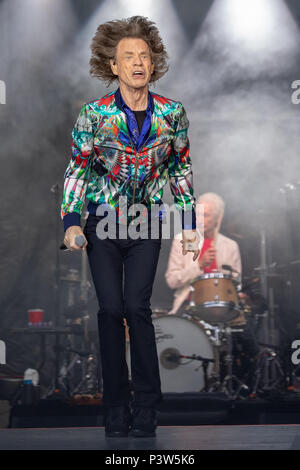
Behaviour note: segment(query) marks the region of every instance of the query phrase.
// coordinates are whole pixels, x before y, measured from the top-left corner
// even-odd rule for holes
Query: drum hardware
[[[40,339],[40,343],[39,347],[40,351],[40,358],[39,363],[34,367],[41,373],[43,370],[44,365],[48,359],[47,354],[48,349],[46,346],[46,338],[49,336],[67,336],[71,335],[78,336],[83,336],[84,333],[82,328],[79,324],[66,327],[46,327],[42,326],[37,328],[27,327],[17,327],[6,329],[7,333],[24,335],[24,334],[32,336]],[[56,351],[57,344],[55,343],[54,350],[55,348],[55,358],[60,354],[60,351]],[[58,381],[54,381],[53,389],[55,389],[55,385],[59,382]]]
[[[69,396],[73,396],[77,394],[94,394],[98,393],[97,363],[97,359],[95,351],[77,351],[70,348],[67,348],[63,351],[75,354],[69,363],[66,362],[61,366],[59,379],[60,383],[65,389]]]
[[[61,314],[61,289],[62,285],[60,281],[65,280],[60,276],[61,272],[61,267],[59,247],[60,231],[61,229],[59,221],[57,217],[57,207],[59,207],[60,187],[58,183],[54,183],[50,189],[50,191],[54,196],[55,226],[55,270],[54,293],[53,297],[54,299],[54,311],[55,313],[54,326],[57,331],[62,326],[60,322]],[[52,390],[59,394],[60,386],[60,365],[61,359],[60,354],[61,350],[60,343],[60,334],[55,334],[55,364],[54,381]],[[86,272],[86,265],[87,263],[84,257],[86,257],[86,253],[82,251],[81,281],[81,295],[83,300],[87,300],[87,292],[88,286]],[[70,268],[68,281],[72,284],[78,282],[77,271]],[[69,298],[68,307],[70,307],[72,303],[71,299]],[[69,297],[73,295],[69,290]]]
[[[73,322],[65,329],[70,331],[65,337],[64,343],[59,345],[57,350],[55,345],[55,351],[56,357],[60,357],[60,367],[58,372],[58,376],[50,387],[43,398],[48,398],[58,393],[64,396],[73,396],[80,393],[87,394],[95,394],[99,392],[99,380],[98,367],[100,363],[96,344],[91,336],[89,325],[89,314],[71,321]],[[76,330],[81,333],[80,341],[73,335]]]
[[[81,265],[80,270],[70,268],[65,276],[60,276],[60,264],[59,249],[56,252],[56,282],[55,286],[56,318],[56,328],[59,322],[60,314],[60,303],[62,282],[65,282],[67,286],[67,297],[66,301],[67,305],[63,313],[65,318],[66,324],[73,329],[77,327],[82,331],[83,335],[79,344],[73,334],[67,335],[64,344],[60,344],[59,339],[56,340],[55,349],[55,375],[53,383],[46,395],[47,398],[54,394],[72,395],[80,393],[95,393],[99,392],[99,385],[98,383],[100,375],[97,370],[100,363],[97,348],[92,336],[90,327],[91,319],[88,313],[87,305],[91,284],[88,280],[88,262],[86,250],[81,250]],[[57,196],[59,188],[59,185],[54,185],[51,191],[55,193],[56,199],[56,207],[58,204]],[[56,234],[56,245],[59,246],[59,228]],[[87,218],[89,212],[86,212],[83,218]],[[79,350],[82,346],[83,350]]]
[[[231,334],[244,331],[240,327],[232,328],[222,324],[213,325],[202,320],[198,321],[187,312],[180,315],[158,315],[153,318],[160,372],[162,393],[202,392],[225,392],[229,398],[233,400],[240,397],[244,398],[245,394],[251,393],[248,385],[233,374],[232,369],[233,358],[232,351]],[[221,351],[225,348],[226,356],[224,361],[225,373],[224,379],[221,377],[220,364]],[[129,372],[131,374],[130,353],[130,346],[128,342],[126,356]],[[194,361],[199,361],[200,365],[195,368],[193,365]],[[194,352],[198,350],[199,354]]]
[[[245,391],[250,393],[249,387],[243,382],[235,375],[233,375],[233,368],[232,370],[233,362],[232,334],[232,332],[244,331],[241,329],[234,329],[234,330],[230,327],[225,327],[223,331],[224,331],[226,340],[226,351],[225,362],[227,370],[227,373],[223,380],[221,384],[221,391],[226,393],[228,396],[228,398],[234,400],[238,398],[244,398],[241,392],[245,393]],[[236,388],[234,390],[234,383],[236,384]]]
[[[280,361],[276,352],[272,349],[266,346],[259,354],[257,360],[257,366],[254,373],[254,378],[255,376],[253,387],[251,394],[254,398],[256,396],[259,390],[263,392],[267,392],[278,391],[281,387],[282,391],[285,386],[285,375],[281,365]],[[266,375],[268,379],[268,382],[266,382]]]
[[[240,316],[226,323],[209,323],[204,320],[198,320],[198,322],[203,328],[211,343],[215,348],[216,362],[218,365],[210,375],[209,380],[204,387],[206,391],[211,392],[221,391],[226,393],[230,399],[243,398],[249,396],[250,390],[247,383],[232,373],[233,357],[231,339],[231,334],[241,333],[245,330],[241,327],[247,324],[246,319],[241,305]],[[181,317],[195,320],[195,317],[189,303]],[[225,366],[225,376],[223,379],[221,376],[220,364]],[[221,354],[225,347],[226,353],[225,360],[221,358]],[[191,359],[195,359],[195,355],[188,357]],[[180,362],[177,359],[177,364]]]
[[[274,298],[274,289],[270,284],[271,278],[278,278],[283,277],[272,271],[276,267],[276,263],[271,263],[271,252],[268,243],[267,231],[265,224],[265,218],[261,216],[260,231],[260,266],[254,269],[258,274],[260,282],[261,295],[266,301],[266,306],[263,317],[261,315],[262,323],[262,335],[259,339],[261,343],[278,345],[278,333],[275,326],[275,315],[276,317]],[[283,373],[282,368],[276,354],[273,349],[264,348],[260,353],[258,359],[257,371],[255,372],[256,376],[253,392],[255,396],[259,384],[261,384],[261,389],[267,391],[273,390],[281,383]],[[264,211],[260,211],[262,216]]]
[[[222,264],[222,269],[225,270],[229,271],[231,276],[234,280],[235,281],[237,290],[240,291],[241,289],[241,274],[230,265]],[[233,272],[235,274],[235,278],[233,274]]]
[[[195,307],[196,305],[191,295],[191,299],[189,303],[190,307]],[[192,294],[195,290],[196,289],[192,286],[194,285],[190,285],[190,294]]]
[[[296,366],[292,372],[291,377],[291,386],[292,390],[296,393],[300,393],[300,365]]]
[[[231,400],[248,398],[253,388],[253,374],[252,361],[249,370],[248,365],[247,353],[235,354],[233,350],[232,335],[244,332],[243,326],[247,324],[243,308],[241,308],[241,316],[229,322],[212,324],[204,320],[199,320],[194,316],[189,304],[179,315],[166,314],[166,310],[154,309],[153,322],[155,330],[162,389],[163,393],[199,392],[204,391],[225,393]],[[130,346],[128,337],[126,357],[130,374]],[[193,367],[193,361],[199,359],[199,367]],[[233,368],[234,364],[238,367],[237,372]],[[200,354],[194,354],[198,350]],[[201,359],[205,361],[202,365]],[[208,363],[204,359],[209,359]]]
[[[208,375],[207,371],[208,369],[209,363],[214,363],[216,359],[213,359],[205,358],[199,355],[194,354],[190,356],[177,354],[174,349],[175,354],[173,353],[169,353],[168,361],[174,361],[180,364],[179,361],[181,358],[186,359],[196,360],[201,362],[202,370],[203,368],[204,378],[204,391],[206,392],[210,391],[208,389]],[[199,370],[199,367],[194,370]]]
[[[212,326],[202,321],[200,322],[207,328],[210,333],[210,339],[216,348],[216,354],[219,363],[222,363],[221,358],[220,360],[222,347],[224,347],[226,352],[224,363],[225,369],[226,371],[223,380],[221,377],[221,371],[219,366],[216,374],[210,378],[209,388],[208,386],[205,391],[212,392],[222,392],[226,394],[230,400],[234,400],[238,398],[246,398],[250,393],[250,388],[246,383],[233,374],[232,365],[233,367],[232,334],[245,331],[240,328],[233,328],[224,324],[220,324],[216,326]]]
[[[60,350],[59,352],[63,354],[63,360],[59,371],[58,382],[59,386],[58,389],[64,396],[73,397],[77,394],[95,394],[99,392],[98,381],[98,357],[95,343],[87,336],[85,330],[81,343],[83,342],[83,350],[80,350],[75,347],[72,340],[74,339],[69,336],[67,338],[66,344],[59,346]],[[45,398],[51,396],[54,392],[53,388],[46,394]]]
[[[221,329],[218,325],[214,326],[207,323],[202,320],[198,323],[202,324],[205,329],[206,333],[209,337],[211,341],[216,347],[220,347],[222,345],[221,334]]]
[[[55,316],[54,325],[56,328],[60,326],[60,301],[61,287],[59,278],[60,274],[60,261],[59,250],[56,248],[59,246],[60,230],[60,225],[59,220],[57,216],[57,207],[59,207],[60,187],[58,183],[54,183],[50,189],[54,196],[54,203],[55,231],[55,270],[54,293],[54,308]],[[60,339],[59,335],[56,335],[55,340],[56,344],[55,345],[56,353],[55,362],[55,366],[54,389],[58,390],[59,386],[58,382],[59,370],[60,357],[58,352],[59,348]]]

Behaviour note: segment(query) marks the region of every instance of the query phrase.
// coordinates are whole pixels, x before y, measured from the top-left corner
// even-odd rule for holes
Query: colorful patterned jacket
[[[61,217],[64,221],[65,230],[72,225],[79,225],[85,199],[89,201],[87,209],[91,213],[96,213],[99,204],[106,204],[117,212],[117,221],[120,216],[119,196],[127,196],[128,207],[134,203],[143,203],[149,210],[153,204],[162,204],[163,188],[169,179],[176,209],[190,216],[185,219],[188,223],[182,218],[182,228],[196,228],[192,167],[189,154],[188,121],[184,108],[181,103],[150,92],[150,97],[153,101],[153,109],[150,132],[146,141],[139,151],[135,149],[129,135],[125,114],[119,102],[118,90],[83,105],[72,132],[73,140],[71,158],[65,174],[63,197],[61,208]]]

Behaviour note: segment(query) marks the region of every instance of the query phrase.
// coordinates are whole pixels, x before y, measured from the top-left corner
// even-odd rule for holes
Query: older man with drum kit
[[[175,289],[174,299],[172,307],[168,314],[183,318],[201,327],[210,335],[211,343],[219,354],[213,354],[209,349],[206,338],[202,337],[200,343],[188,346],[197,354],[205,343],[202,354],[211,357],[215,356],[215,362],[221,362],[220,346],[225,343],[228,347],[227,358],[229,353],[231,363],[229,372],[230,378],[230,392],[232,396],[232,377],[234,361],[232,355],[232,343],[235,348],[237,343],[241,339],[240,356],[256,357],[258,350],[253,331],[246,318],[242,302],[241,285],[241,275],[242,269],[240,251],[236,242],[220,233],[220,228],[224,213],[225,204],[222,198],[214,193],[205,193],[198,198],[197,205],[197,230],[203,233],[201,251],[197,263],[193,262],[192,254],[183,255],[181,245],[181,234],[176,235],[172,244],[167,270],[165,274],[166,281],[170,288]],[[214,370],[211,365],[210,371],[219,372],[219,364],[215,364]],[[235,357],[235,362],[240,363],[241,357]],[[237,379],[239,389],[244,384]],[[235,330],[236,334],[232,334]]]
[[[189,253],[185,256],[182,255],[181,242],[181,234],[176,235],[173,241],[168,263],[168,267],[165,275],[167,283],[171,289],[176,289],[173,306],[169,313],[176,313],[189,301],[191,292],[190,287],[191,281],[204,274],[219,272],[223,272],[230,278],[231,271],[234,278],[238,280],[240,278],[242,269],[240,251],[237,243],[219,232],[224,212],[224,202],[221,197],[214,193],[205,193],[197,200],[197,220],[199,232],[203,232],[201,225],[200,227],[201,220],[204,220],[204,238],[201,252],[198,259],[198,263],[193,263],[193,256]],[[203,276],[203,280],[206,285],[205,280],[205,276]],[[202,211],[204,217],[201,217]]]

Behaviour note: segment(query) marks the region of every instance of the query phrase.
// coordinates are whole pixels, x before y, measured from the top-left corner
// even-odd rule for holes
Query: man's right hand
[[[64,244],[66,245],[68,249],[73,250],[84,250],[88,244],[86,239],[80,226],[74,225],[76,226],[71,226],[66,230],[64,240]],[[84,246],[80,247],[75,243],[75,239],[78,235],[82,235],[84,237],[85,241]]]
[[[213,247],[209,247],[201,257],[199,260],[199,264],[202,269],[205,267],[210,265],[214,260],[216,256],[216,249]]]

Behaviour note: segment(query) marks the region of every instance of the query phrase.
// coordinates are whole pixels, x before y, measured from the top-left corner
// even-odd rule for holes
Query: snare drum
[[[237,290],[237,281],[234,280],[231,275],[216,272],[201,275],[190,285],[191,297],[190,304],[188,308],[190,314],[209,323],[220,323],[229,322],[240,315],[240,309]]]

